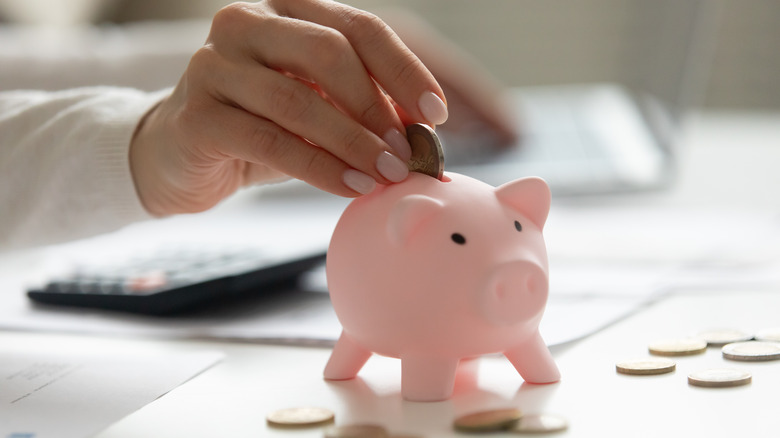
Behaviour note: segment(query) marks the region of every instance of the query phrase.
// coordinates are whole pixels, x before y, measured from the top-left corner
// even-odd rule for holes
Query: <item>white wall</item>
[[[644,75],[656,74],[652,67],[666,59],[648,59],[648,48],[664,37],[667,45],[685,37],[685,25],[659,31],[664,8],[684,0],[569,0],[565,2],[542,0],[347,0],[357,7],[376,11],[388,5],[402,6],[417,12],[481,61],[508,85],[528,85],[615,80],[629,83],[637,81]],[[713,107],[748,107],[780,109],[780,0],[702,0],[708,9],[705,15],[717,20],[707,40],[702,42],[706,74],[696,76],[702,87],[701,104]],[[67,4],[73,7],[71,14],[59,14],[60,20],[78,21],[91,15],[95,20],[126,21],[153,19],[208,17],[229,1],[222,0],[4,0],[0,0],[0,14],[32,20],[29,6],[23,18],[9,4]],[[57,14],[41,14],[42,21],[56,19]],[[681,56],[672,51],[662,57]]]

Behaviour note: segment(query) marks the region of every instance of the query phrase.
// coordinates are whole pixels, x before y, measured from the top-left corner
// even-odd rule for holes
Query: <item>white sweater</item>
[[[129,169],[128,151],[131,138],[140,118],[170,90],[151,93],[123,88],[93,87],[52,92],[34,91],[13,91],[0,93],[0,251],[27,246],[52,243],[114,230],[132,222],[149,218],[137,196]]]

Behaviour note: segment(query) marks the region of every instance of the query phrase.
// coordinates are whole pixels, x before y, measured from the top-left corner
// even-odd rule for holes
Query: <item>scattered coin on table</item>
[[[700,333],[696,336],[707,342],[708,346],[722,346],[731,343],[748,341],[753,339],[753,335],[744,331],[732,329],[716,329],[714,330],[708,330]]]
[[[385,428],[379,425],[369,424],[351,424],[353,425],[336,426],[330,427],[325,430],[324,437],[327,438],[389,438],[389,435]]]
[[[299,428],[320,426],[333,423],[335,416],[333,412],[327,409],[314,407],[303,407],[301,408],[288,408],[275,411],[267,415],[266,419],[268,424],[273,427],[290,428]]]
[[[750,373],[746,371],[724,368],[718,368],[716,369],[707,369],[695,372],[689,374],[687,382],[691,385],[700,387],[717,388],[732,387],[744,385],[751,383],[752,377]]]
[[[568,421],[564,418],[556,415],[546,414],[525,414],[510,430],[515,433],[526,434],[551,433],[556,432],[562,432],[568,428]]]
[[[740,361],[767,361],[780,359],[780,343],[757,341],[749,341],[727,344],[722,349],[722,354],[725,359]]]
[[[676,363],[668,359],[656,358],[648,358],[644,359],[636,359],[619,362],[616,365],[616,370],[618,373],[630,375],[655,375],[669,373],[675,371],[676,367]]]
[[[648,348],[650,353],[654,355],[665,356],[684,356],[705,353],[707,346],[707,342],[698,338],[685,338],[681,339],[663,340],[651,343]]]
[[[514,408],[502,409],[487,410],[464,415],[457,418],[454,422],[454,428],[459,431],[464,432],[486,432],[506,430],[514,426],[522,416],[522,411]]]
[[[756,333],[756,340],[760,341],[773,342],[780,342],[780,327],[775,327],[773,328],[768,328],[760,330]]]
[[[444,168],[444,157],[442,145],[437,135],[433,129],[426,125],[417,123],[406,126],[407,139],[411,147],[412,154],[407,164],[410,171],[423,173],[441,180],[443,176]]]

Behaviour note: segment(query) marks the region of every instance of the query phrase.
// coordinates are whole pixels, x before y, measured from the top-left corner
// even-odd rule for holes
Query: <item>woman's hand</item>
[[[256,3],[238,3],[225,7],[215,16],[207,43],[195,54],[173,93],[147,114],[137,130],[130,148],[130,164],[141,201],[150,213],[157,216],[206,210],[242,186],[292,176],[334,194],[351,197],[370,192],[376,185],[401,181],[409,174],[405,163],[411,153],[398,112],[408,121],[441,125],[448,117],[443,91],[429,71],[386,24],[371,14],[335,2],[316,0],[268,0]]]

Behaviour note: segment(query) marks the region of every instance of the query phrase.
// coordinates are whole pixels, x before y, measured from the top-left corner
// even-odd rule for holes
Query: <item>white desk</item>
[[[101,438],[154,437],[321,437],[321,428],[294,431],[268,428],[264,415],[279,408],[320,405],[335,411],[338,424],[365,422],[384,424],[392,433],[412,433],[428,437],[452,436],[451,421],[459,414],[487,408],[517,406],[527,412],[546,412],[564,415],[570,422],[570,429],[559,436],[641,437],[678,436],[776,436],[780,426],[777,396],[780,385],[780,362],[735,362],[722,359],[719,349],[710,349],[703,355],[678,358],[675,373],[657,376],[626,376],[615,373],[616,361],[646,355],[646,345],[653,340],[691,334],[713,327],[734,327],[750,330],[779,324],[780,292],[711,293],[679,295],[652,306],[639,314],[555,354],[564,379],[559,383],[550,385],[526,385],[505,358],[491,357],[480,359],[478,369],[461,370],[452,400],[435,403],[404,402],[400,396],[400,361],[373,356],[355,381],[328,383],[320,377],[329,353],[328,349],[265,346],[192,341],[142,341],[74,336],[15,333],[0,333],[0,342],[25,342],[45,348],[53,343],[91,343],[97,348],[108,343],[136,348],[184,351],[217,348],[227,353],[225,361],[124,419],[97,436]],[[748,370],[753,374],[753,383],[743,387],[720,389],[698,388],[687,385],[687,373],[701,369],[724,366]]]
[[[218,349],[227,353],[225,361],[105,430],[98,438],[161,437],[209,437],[322,436],[321,429],[294,431],[267,428],[264,415],[275,409],[302,406],[320,406],[335,410],[338,424],[365,422],[384,424],[392,433],[406,433],[429,437],[452,436],[451,422],[456,415],[475,410],[516,405],[528,412],[560,413],[572,423],[568,431],[558,436],[618,437],[635,436],[778,436],[780,425],[777,396],[780,385],[780,361],[761,363],[725,362],[716,349],[703,355],[679,359],[676,373],[661,376],[637,377],[615,374],[615,362],[646,354],[647,343],[655,339],[681,336],[716,327],[731,327],[751,330],[780,325],[780,284],[777,289],[682,291],[597,334],[553,351],[563,374],[561,383],[543,386],[525,385],[505,358],[481,358],[478,370],[464,370],[459,377],[452,400],[436,403],[403,402],[400,396],[400,361],[374,356],[353,382],[327,383],[320,376],[330,352],[326,349],[268,346],[206,341],[159,341],[11,332],[0,333],[0,345],[9,341],[36,344],[42,349],[66,342],[93,345],[96,350],[107,343],[171,350]],[[711,209],[715,212],[735,209],[780,214],[780,171],[780,115],[754,117],[711,115],[694,119],[686,138],[680,182],[672,192],[593,200],[593,206],[648,205]],[[753,383],[741,388],[711,389],[689,387],[685,378],[690,371],[726,364],[753,372]]]

